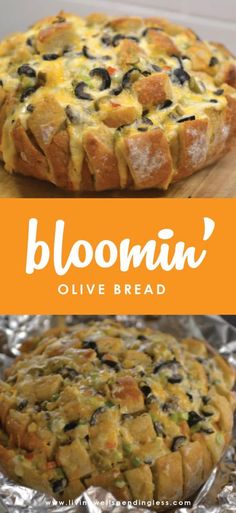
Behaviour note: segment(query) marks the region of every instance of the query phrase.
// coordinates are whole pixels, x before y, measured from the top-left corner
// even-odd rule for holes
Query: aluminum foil
[[[129,510],[133,513],[151,513],[152,509],[143,509],[134,505],[120,505],[111,494],[99,488],[90,488],[80,497],[67,506],[62,506],[52,498],[36,491],[18,485],[10,481],[0,473],[0,513],[61,513],[125,513]],[[208,340],[236,369],[236,328],[217,316],[162,316],[158,317],[148,316],[116,316],[116,319],[124,322],[130,325],[134,324],[139,326],[148,325],[168,332],[177,337],[191,336]],[[236,513],[236,425],[233,440],[219,465],[193,500],[191,506],[179,505],[175,513]],[[0,378],[3,378],[5,368],[10,365],[15,357],[19,354],[21,343],[30,336],[46,330],[63,322],[69,325],[79,322],[85,322],[92,319],[100,319],[104,317],[78,316],[67,316],[62,318],[55,316],[6,316],[0,317]]]

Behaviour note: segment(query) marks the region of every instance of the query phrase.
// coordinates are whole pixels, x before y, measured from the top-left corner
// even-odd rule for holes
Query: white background
[[[118,0],[120,1],[109,0],[0,0],[1,7],[0,32],[1,37],[11,32],[19,30],[25,30],[29,24],[46,15],[57,13],[59,9],[69,10],[83,14],[93,11],[97,11],[101,10],[109,13],[139,15],[143,16],[148,15],[161,15],[166,16],[174,21],[179,22],[191,27],[198,32],[201,37],[217,41],[223,42],[236,53],[236,0]]]

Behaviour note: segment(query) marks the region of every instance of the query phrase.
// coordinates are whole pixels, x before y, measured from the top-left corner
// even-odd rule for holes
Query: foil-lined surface
[[[111,494],[100,488],[91,488],[69,505],[61,505],[52,498],[36,491],[16,484],[10,481],[0,473],[0,513],[116,513],[125,513],[129,510],[133,513],[151,513],[151,509],[145,509],[129,504],[124,506],[118,503]],[[205,339],[216,349],[236,368],[236,328],[217,316],[116,316],[116,319],[130,325],[142,326],[147,325],[170,333],[179,338],[188,336]],[[236,426],[235,424],[233,439],[222,460],[193,500],[191,507],[181,506],[175,509],[175,513],[236,513]],[[0,380],[4,375],[4,369],[9,366],[20,351],[20,347],[23,341],[32,336],[64,322],[69,325],[90,320],[102,319],[104,317],[92,316],[67,316],[62,319],[55,316],[25,316],[0,316]]]

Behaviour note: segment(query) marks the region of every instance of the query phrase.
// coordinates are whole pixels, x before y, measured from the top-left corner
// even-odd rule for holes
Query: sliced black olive
[[[164,432],[164,430],[163,425],[159,422],[158,421],[154,421],[153,423],[155,431],[158,437],[159,436],[163,436],[165,438],[166,436]]]
[[[162,68],[161,67],[154,64],[152,64],[152,66],[153,70],[157,72],[161,72],[162,70]]]
[[[118,362],[114,361],[115,360],[102,359],[102,363],[103,363],[109,367],[114,369],[117,373],[120,369],[120,366]]]
[[[216,96],[220,96],[224,94],[224,89],[219,89],[214,92],[214,93]]]
[[[102,81],[101,85],[99,89],[102,91],[106,89],[110,88],[111,84],[111,78],[108,72],[105,68],[98,67],[96,68],[95,68],[90,71],[90,75],[91,77],[95,77],[98,76]]]
[[[179,64],[179,67],[184,70],[183,61],[182,63],[182,58],[180,56],[176,55],[172,55],[173,58],[176,58]]]
[[[88,47],[85,44],[82,49],[82,54],[83,52],[84,57],[88,58],[86,59],[95,60],[96,58],[96,57],[90,54]]]
[[[212,103],[217,104],[218,102],[218,100],[214,99],[211,99],[209,100],[211,104]]]
[[[215,57],[214,56],[210,59],[209,66],[209,67],[213,67],[217,65],[218,63],[219,65],[219,60]]]
[[[78,112],[74,112],[71,106],[69,105],[67,105],[65,109],[65,110],[67,117],[72,124],[78,124],[80,121],[80,116]]]
[[[84,349],[92,349],[96,351],[97,351],[97,346],[96,342],[88,340],[84,340],[82,343],[83,350]]]
[[[114,36],[112,40],[112,46],[115,47],[119,45],[120,41],[125,39],[125,36],[120,34],[118,34]]]
[[[63,491],[67,486],[68,485],[68,481],[65,477],[61,479],[56,481],[51,481],[51,483],[52,489],[54,493],[59,493]]]
[[[101,42],[106,46],[110,46],[112,43],[112,39],[108,34],[107,36],[106,34],[101,37]]]
[[[166,100],[166,101],[159,106],[159,110],[162,110],[170,107],[173,103],[173,101],[169,99]]]
[[[151,72],[147,70],[144,70],[142,73],[143,76],[146,77],[151,75]]]
[[[60,57],[59,55],[55,53],[50,53],[52,54],[45,54],[41,57],[43,57],[43,60],[48,61],[52,61],[56,60]]]
[[[142,387],[141,385],[141,390],[145,397],[148,397],[152,392],[152,391],[151,387],[147,385],[143,385]]]
[[[115,130],[119,131],[117,132],[122,131],[123,128],[130,126],[130,124],[125,124],[120,126]]]
[[[35,107],[31,104],[29,104],[26,109],[28,112],[32,113],[34,111]]]
[[[168,382],[171,384],[177,384],[182,382],[183,381],[183,377],[180,375],[174,375],[168,378]]]
[[[122,88],[125,88],[129,86],[130,84],[131,74],[132,76],[133,72],[137,72],[141,73],[141,70],[139,68],[135,67],[132,68],[124,74],[122,81]]]
[[[214,429],[206,427],[201,427],[199,431],[200,432],[207,434],[211,434],[215,433]]]
[[[25,399],[21,401],[18,405],[17,409],[18,411],[22,411],[28,404],[28,400]]]
[[[65,432],[75,429],[78,425],[78,421],[72,421],[70,422],[64,426],[64,432]]]
[[[3,82],[4,81],[0,80],[0,86],[3,87]]]
[[[178,450],[187,440],[188,439],[184,436],[178,436],[174,438],[171,446],[171,450],[174,452]]]
[[[187,392],[186,394],[190,401],[193,401],[193,395],[191,393]]]
[[[24,101],[27,97],[31,95],[35,92],[36,92],[37,88],[35,85],[34,87],[30,87],[26,89],[25,90],[21,95],[20,100],[21,102],[25,102]]]
[[[76,86],[74,92],[75,92],[75,96],[79,99],[91,101],[93,100],[92,96],[88,93],[86,93],[85,89],[87,86],[88,85],[84,82],[79,82]]]
[[[195,115],[191,115],[193,116],[184,117],[177,120],[178,123],[182,123],[187,121],[191,121],[196,119]]]
[[[118,87],[112,90],[111,89],[111,94],[116,95],[114,96],[118,96],[123,90],[123,89],[122,85]]]
[[[152,27],[147,27],[142,33],[142,37],[145,37],[147,34],[149,30],[159,31],[157,32],[163,31],[163,29],[158,27],[154,27],[150,26]]]
[[[133,36],[126,36],[121,34],[117,34],[113,37],[112,41],[112,45],[113,47],[117,47],[119,44],[121,40],[127,39],[135,41],[135,42],[139,42],[139,39],[137,37]]]
[[[203,417],[202,417],[197,413],[194,411],[190,411],[188,414],[188,420],[187,420],[189,427],[191,427],[195,425],[199,422],[203,420]]]
[[[112,57],[109,55],[105,55],[101,57],[103,59],[101,60],[107,61],[112,60]]]
[[[28,37],[30,38],[27,38],[26,43],[27,45],[32,47],[33,45],[33,43],[32,38]]]
[[[141,126],[136,129],[141,132],[145,132],[148,131],[148,127]]]
[[[174,80],[176,80],[177,79],[180,84],[183,85],[184,85],[184,83],[190,80],[190,75],[182,68],[176,68],[173,72],[172,77],[173,75]]]
[[[35,404],[34,406],[34,410],[38,412],[41,412],[42,410],[42,408],[40,404]]]
[[[210,399],[208,396],[202,396],[202,401],[204,405],[207,405],[209,403]]]
[[[91,419],[90,420],[90,426],[92,426],[96,425],[98,415],[99,415],[105,412],[106,410],[107,409],[103,406],[104,407],[100,407],[96,409],[92,415]]]
[[[36,77],[36,73],[34,69],[30,66],[27,64],[23,64],[25,65],[21,65],[18,69],[18,71],[17,71],[20,76],[23,75],[28,76],[26,77],[34,78]]]
[[[84,438],[87,442],[89,442],[89,438],[90,440],[89,435],[86,435]]]
[[[162,404],[162,411],[167,413],[172,411],[173,408],[173,404],[169,401],[168,403],[168,401]]]
[[[153,371],[154,374],[158,373],[158,372],[164,368],[172,367],[174,365],[180,365],[178,361],[175,359],[171,360],[168,360],[158,364],[159,365],[156,365]]]
[[[147,337],[143,335],[138,335],[137,338],[137,340],[144,341],[148,340],[147,339]],[[144,118],[143,119],[144,121]]]
[[[145,402],[146,404],[147,405],[157,402],[157,398],[154,394],[150,394],[147,398]]]
[[[214,413],[213,412],[203,411],[202,409],[201,413],[205,416],[203,417],[210,417],[214,415]]]

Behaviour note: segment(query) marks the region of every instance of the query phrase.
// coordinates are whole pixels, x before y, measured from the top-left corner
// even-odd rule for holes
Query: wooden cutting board
[[[134,192],[108,192],[97,194],[83,194],[83,197],[157,197],[179,198],[200,197],[204,198],[215,197],[236,197],[236,146],[228,155],[215,165],[208,168],[170,187],[167,192],[153,190]],[[0,197],[5,198],[9,197],[20,198],[47,198],[51,197],[55,198],[66,197],[81,197],[81,194],[69,193],[63,191],[48,183],[18,175],[10,175],[4,171],[3,167],[0,164],[0,181],[1,185],[0,192]]]

